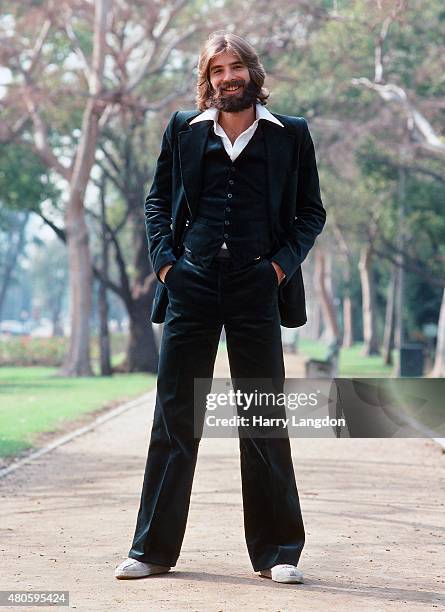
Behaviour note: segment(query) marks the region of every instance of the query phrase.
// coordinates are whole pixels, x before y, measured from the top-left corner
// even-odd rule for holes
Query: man
[[[294,328],[306,322],[304,291],[300,267],[325,222],[313,144],[305,119],[270,113],[265,107],[268,91],[263,87],[265,72],[252,46],[236,35],[216,32],[209,37],[200,56],[197,103],[200,112],[174,112],[164,134],[153,184],[146,200],[145,214],[150,256],[158,281],[151,321],[165,321],[160,352],[155,413],[135,534],[128,558],[115,571],[116,578],[132,578],[164,573],[177,563],[184,534],[199,443],[194,421],[194,378],[212,379],[220,333],[224,324],[232,379],[236,388],[244,388],[248,379],[272,381],[275,390],[283,389],[284,369],[280,324]],[[240,436],[241,469],[245,535],[253,570],[278,582],[303,582],[302,571],[296,568],[304,545],[305,534],[291,457],[288,434],[281,438]]]

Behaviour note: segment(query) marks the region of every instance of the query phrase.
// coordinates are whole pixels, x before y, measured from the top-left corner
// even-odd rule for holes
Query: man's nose
[[[229,81],[233,80],[234,76],[234,74],[232,70],[231,69],[227,69],[224,73],[224,81]]]

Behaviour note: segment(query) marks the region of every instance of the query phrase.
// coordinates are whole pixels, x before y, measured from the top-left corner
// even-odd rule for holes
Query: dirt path
[[[445,509],[442,449],[432,441],[423,439],[360,440],[348,439],[292,440],[294,463],[308,539],[300,563],[306,579],[305,585],[280,585],[253,574],[244,541],[238,447],[237,439],[202,439],[193,490],[188,526],[180,559],[174,571],[166,575],[134,581],[116,581],[113,576],[114,567],[126,556],[133,535],[154,404],[144,402],[80,437],[25,466],[0,481],[1,568],[0,590],[70,590],[70,608],[89,611],[238,611],[246,610],[319,612],[326,608],[337,611],[445,610],[444,554],[444,523]],[[287,376],[295,375],[302,364],[295,356],[287,362]],[[225,376],[227,366],[223,357],[217,363],[216,376]]]

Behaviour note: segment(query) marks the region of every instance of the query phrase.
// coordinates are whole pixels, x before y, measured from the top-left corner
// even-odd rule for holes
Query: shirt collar
[[[259,119],[264,119],[277,124],[282,127],[284,126],[265,106],[257,102],[256,105],[256,118],[254,123],[258,123]],[[219,111],[216,107],[211,107],[204,111],[190,122],[190,125],[199,121],[212,120],[216,129]]]

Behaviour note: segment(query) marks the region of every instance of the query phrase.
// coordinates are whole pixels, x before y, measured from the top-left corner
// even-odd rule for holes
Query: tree
[[[41,306],[41,311],[51,320],[53,336],[62,336],[64,332],[62,322],[62,314],[67,296],[68,272],[67,252],[65,247],[57,238],[50,241],[41,242],[35,256],[32,261],[30,271],[33,279],[33,295],[38,301]]]
[[[92,275],[88,230],[85,215],[84,201],[95,156],[98,135],[111,117],[123,107],[150,109],[150,103],[136,91],[144,79],[162,72],[173,50],[184,40],[198,30],[198,18],[180,33],[172,24],[182,10],[194,11],[184,0],[175,0],[162,6],[144,2],[132,4],[114,2],[110,0],[96,0],[92,3],[66,0],[56,6],[49,0],[36,4],[31,0],[24,4],[8,3],[8,10],[2,24],[2,57],[12,76],[6,94],[0,102],[5,115],[0,124],[0,142],[27,142],[46,164],[66,182],[65,230],[68,250],[70,275],[71,332],[69,349],[61,371],[65,375],[90,375],[90,327]],[[113,68],[105,70],[105,58]],[[42,24],[36,35],[36,23]],[[60,109],[60,98],[65,104]]]
[[[57,81],[46,68],[53,66],[61,49],[57,33],[62,27],[64,5],[58,13],[48,1],[37,7],[30,1],[27,6],[11,7],[9,16],[15,23],[13,36],[9,36],[9,46],[3,46],[3,56],[12,75],[7,94],[2,100],[7,116],[0,129],[3,141],[16,141],[24,143],[32,138],[32,148],[45,164],[60,175],[68,183],[66,211],[65,217],[70,275],[71,313],[71,326],[70,347],[62,368],[62,373],[66,375],[91,375],[89,321],[91,309],[91,268],[87,229],[84,213],[84,197],[94,159],[100,117],[106,108],[101,98],[103,86],[107,23],[107,15],[110,5],[109,0],[96,0],[94,7],[91,64],[85,71],[87,90],[81,113],[80,135],[77,144],[72,150],[71,164],[65,163],[66,151],[59,155],[52,144],[48,122],[51,104],[55,100],[49,88]],[[35,38],[35,23],[39,17],[42,24]],[[59,56],[58,77],[64,69],[64,63]]]
[[[35,154],[26,147],[13,144],[7,145],[2,144],[0,148],[0,289],[0,319],[1,321],[3,307],[8,290],[14,278],[14,272],[17,264],[26,247],[26,229],[31,211],[39,208],[43,202],[57,199],[58,192],[49,181],[48,173],[46,168]]]
[[[29,216],[29,212],[20,213],[9,211],[5,211],[0,214],[0,323],[2,319],[3,307],[8,289],[13,279],[13,273],[19,258],[23,252],[25,245],[25,231]]]

